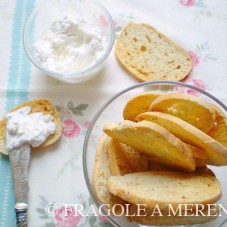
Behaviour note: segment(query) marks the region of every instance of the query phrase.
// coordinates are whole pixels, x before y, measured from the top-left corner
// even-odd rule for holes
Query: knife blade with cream
[[[30,157],[30,151],[31,147],[37,147],[41,145],[49,136],[55,132],[56,126],[53,121],[53,117],[49,114],[44,114],[40,112],[30,113],[32,109],[28,106],[17,110],[6,115],[7,122],[6,129],[6,146],[9,154],[9,158],[12,172],[14,192],[15,196],[15,201],[16,221],[18,227],[26,227],[27,225],[28,194],[29,190],[28,177],[28,168]]]

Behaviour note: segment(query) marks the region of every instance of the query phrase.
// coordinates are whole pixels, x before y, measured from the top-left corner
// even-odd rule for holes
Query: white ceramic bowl
[[[93,119],[86,135],[83,151],[83,163],[84,175],[89,192],[97,207],[100,207],[101,204],[98,200],[94,192],[92,184],[92,177],[95,159],[96,147],[98,142],[100,138],[103,133],[103,127],[106,123],[111,122],[117,122],[123,120],[123,109],[127,101],[136,95],[143,93],[148,91],[156,93],[158,92],[163,93],[180,92],[193,94],[205,100],[218,106],[223,112],[227,114],[227,107],[215,97],[208,93],[197,88],[193,86],[178,82],[166,81],[153,81],[139,84],[128,88],[122,91],[114,96],[104,104],[102,108],[98,110]],[[227,204],[227,181],[225,175],[226,170],[227,172],[227,167],[208,167],[212,169],[221,183],[223,192],[222,199],[217,203]],[[114,225],[120,227],[134,227],[143,226],[135,223],[129,223],[125,217],[120,217],[111,215],[107,216],[108,220]],[[204,225],[195,225],[198,226],[207,226],[205,227],[219,226],[218,222],[219,223],[222,221],[223,217],[219,217],[216,220],[211,222]],[[107,214],[107,211],[103,209],[102,212]]]
[[[107,10],[102,4],[95,0],[50,0],[52,1],[47,1],[41,4],[35,8],[29,17],[25,25],[23,35],[23,41],[25,50],[27,55],[33,64],[39,68],[43,73],[48,75],[59,80],[70,83],[79,83],[87,80],[93,77],[98,74],[111,51],[114,43],[115,35],[115,30],[113,21],[110,14]],[[106,44],[104,50],[96,60],[91,65],[87,65],[74,71],[67,72],[54,69],[54,70],[47,66],[41,61],[37,57],[37,53],[34,47],[34,43],[38,41],[40,38],[51,26],[54,22],[66,16],[69,17],[75,17],[85,21],[92,27],[96,27],[102,30],[102,35],[104,35],[106,39]],[[75,62],[75,64],[80,65],[80,62]]]

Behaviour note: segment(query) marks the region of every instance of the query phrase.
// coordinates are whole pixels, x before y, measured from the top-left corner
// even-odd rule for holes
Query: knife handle
[[[16,223],[17,227],[27,227],[27,204],[25,203],[18,203],[15,205],[16,217]]]

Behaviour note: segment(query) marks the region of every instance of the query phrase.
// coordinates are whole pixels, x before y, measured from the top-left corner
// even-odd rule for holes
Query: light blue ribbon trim
[[[25,54],[23,47],[23,42],[22,37],[23,29],[25,22],[27,18],[34,6],[35,0],[25,0],[21,1],[17,0],[16,3],[14,15],[14,20],[12,30],[11,56],[9,70],[8,81],[8,85],[6,95],[6,108],[5,112],[7,112],[18,104],[28,100],[28,92],[30,80],[31,72],[31,66],[28,59]],[[12,227],[16,226],[15,218],[14,205],[14,198],[12,182],[10,166],[8,158],[0,154],[0,227]]]

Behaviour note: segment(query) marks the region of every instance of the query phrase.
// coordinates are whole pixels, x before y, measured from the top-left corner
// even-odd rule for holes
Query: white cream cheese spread
[[[29,145],[33,147],[37,147],[43,143],[47,138],[47,137],[55,132],[56,126],[52,120],[52,116],[49,114],[45,115],[41,112],[33,113],[29,114],[32,109],[28,106],[17,110],[6,115],[7,122],[6,131],[6,146],[8,151],[15,149],[13,148],[18,148],[24,144]]]
[[[50,28],[42,34],[42,36],[34,43],[34,47],[35,55],[37,59],[41,65],[49,70],[69,74],[74,72],[88,67],[95,63],[99,59],[104,55],[106,49],[108,44],[105,29],[100,26],[95,26],[84,20],[76,18],[70,17],[65,17],[54,22],[53,22]]]

